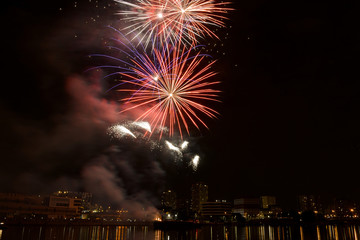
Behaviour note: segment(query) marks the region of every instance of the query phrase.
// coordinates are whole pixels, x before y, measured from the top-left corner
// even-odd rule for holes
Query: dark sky
[[[221,114],[217,120],[206,119],[210,129],[193,133],[202,160],[198,171],[185,179],[181,177],[172,181],[187,187],[192,181],[199,180],[209,183],[210,197],[232,199],[239,196],[258,196],[262,194],[276,195],[284,203],[293,201],[296,194],[313,194],[360,199],[358,174],[360,165],[359,62],[360,43],[359,16],[354,5],[345,2],[295,1],[252,1],[244,0],[231,4],[235,10],[228,14],[227,28],[219,30],[221,40],[204,39],[201,43],[208,44],[209,53],[219,60],[214,67],[219,74],[222,104],[214,106]],[[84,75],[83,71],[93,64],[86,56],[103,50],[103,43],[106,39],[105,25],[116,22],[115,7],[100,8],[113,2],[99,0],[99,3],[79,0],[76,4],[72,1],[18,1],[9,3],[1,9],[2,39],[2,93],[0,97],[1,122],[3,127],[1,137],[2,159],[0,191],[40,191],[42,185],[38,182],[54,181],[57,187],[68,186],[83,190],[79,175],[84,176],[84,168],[107,149],[109,140],[101,134],[105,128],[102,122],[113,122],[116,109],[112,103],[96,97],[103,94],[99,89],[92,89],[82,83],[98,76]],[[171,172],[161,171],[156,166],[148,167],[162,178]],[[157,176],[137,171],[145,179],[137,186],[143,186],[146,178]],[[121,185],[126,189],[126,180]],[[30,185],[38,186],[31,190]]]

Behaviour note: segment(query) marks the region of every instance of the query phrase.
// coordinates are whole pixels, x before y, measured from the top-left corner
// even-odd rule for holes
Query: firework
[[[163,44],[169,42],[174,45],[177,41],[189,44],[196,42],[198,38],[202,38],[208,36],[215,38],[219,37],[208,27],[212,26],[219,27],[224,27],[224,23],[222,19],[227,19],[222,15],[232,9],[225,6],[230,2],[216,2],[213,0],[137,0],[132,3],[122,0],[115,0],[115,1],[128,7],[128,10],[122,10],[117,14],[121,15],[123,20],[130,24],[122,30],[134,35],[133,39],[138,38],[147,46],[151,41],[154,47],[156,42]]]
[[[198,155],[195,155],[191,162],[192,165],[194,170],[196,170],[198,166],[200,158]]]
[[[144,48],[140,51],[119,31],[111,27],[109,27],[119,34],[119,38],[113,38],[116,42],[126,49],[124,50],[115,46],[109,46],[109,49],[114,49],[123,56],[119,57],[101,54],[93,54],[89,56],[107,57],[117,64],[100,66],[88,69],[87,71],[94,69],[105,68],[112,68],[118,71],[109,74],[104,78],[115,75],[121,75],[125,80],[108,90],[116,89],[131,95],[121,99],[124,103],[122,112],[133,111],[137,115],[136,122],[140,122],[147,121],[153,131],[148,131],[150,137],[155,130],[160,133],[159,138],[161,139],[164,131],[168,132],[169,136],[174,135],[175,131],[179,133],[182,139],[184,130],[190,136],[190,127],[193,126],[200,130],[200,126],[208,127],[202,119],[203,115],[214,119],[218,113],[211,108],[205,105],[207,101],[217,101],[219,91],[211,88],[214,85],[220,83],[217,81],[209,81],[216,73],[209,70],[216,61],[210,61],[206,64],[204,58],[209,56],[198,51],[198,46],[194,46],[189,49],[184,45],[182,47],[166,45],[159,49],[154,48],[151,55],[147,54]],[[126,54],[128,60],[124,60],[124,54]]]
[[[184,141],[181,145],[181,149],[183,150],[187,148],[189,144],[189,142],[188,141]]]
[[[120,125],[114,125],[108,129],[108,133],[111,135],[112,135],[117,138],[120,138],[126,135],[129,135],[133,137],[133,138],[137,138],[136,137],[129,129],[124,126]]]
[[[181,150],[177,147],[173,145],[173,144],[168,141],[165,141],[165,142],[169,149],[174,151],[180,154],[181,154]]]
[[[123,99],[124,103],[122,112],[130,111],[142,107],[147,108],[138,117],[135,121],[145,121],[149,122],[152,128],[160,130],[160,138],[162,137],[163,129],[168,126],[170,136],[172,136],[176,128],[182,138],[184,129],[190,136],[189,127],[191,124],[200,130],[199,123],[207,128],[205,122],[201,119],[201,115],[205,115],[212,118],[216,117],[217,112],[211,108],[204,105],[203,101],[218,101],[216,98],[219,91],[209,87],[220,82],[207,80],[212,77],[217,73],[209,71],[214,61],[206,65],[202,64],[205,55],[201,55],[199,51],[193,56],[189,55],[194,49],[187,50],[174,47],[161,50],[154,49],[154,59],[145,54],[132,59],[130,71],[118,73],[129,79],[122,82],[128,84],[130,88],[120,88],[118,91],[128,92],[132,95]]]
[[[151,133],[151,127],[149,123],[147,122],[134,122],[133,124],[142,128],[147,131]]]

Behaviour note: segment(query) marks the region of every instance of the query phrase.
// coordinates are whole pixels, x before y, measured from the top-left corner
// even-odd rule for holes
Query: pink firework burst
[[[124,16],[122,19],[130,24],[123,29],[128,34],[134,34],[134,38],[138,39],[147,46],[151,43],[154,49],[155,43],[158,42],[163,45],[169,43],[173,45],[177,42],[181,41],[182,43],[191,45],[199,39],[207,36],[219,38],[210,28],[210,26],[221,27],[225,26],[223,20],[227,18],[223,16],[227,11],[232,9],[226,7],[230,2],[217,2],[213,0],[137,0],[132,3],[124,0],[114,0],[117,2],[128,6],[129,10],[121,10],[118,14]]]

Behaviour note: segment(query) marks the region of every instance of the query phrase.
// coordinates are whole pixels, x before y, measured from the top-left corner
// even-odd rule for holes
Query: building
[[[355,201],[347,199],[334,199],[333,202],[333,209],[336,217],[341,218],[357,218],[359,215],[359,209]]]
[[[177,199],[176,204],[177,205],[176,207],[178,215],[177,221],[178,220],[187,220],[192,218],[191,209],[191,200],[183,198],[179,198],[181,199]]]
[[[231,203],[226,201],[227,200],[217,200],[214,202],[205,202],[201,203],[201,216],[204,220],[217,221],[224,221],[230,217],[231,217],[232,213],[232,205]]]
[[[82,200],[77,198],[62,197],[54,196],[49,196],[48,201],[48,206],[51,208],[55,208],[62,211],[67,212],[73,212],[77,215],[80,215],[81,213]],[[48,216],[51,217],[56,218],[58,214],[53,215],[55,216]],[[66,217],[66,213],[65,215],[61,217]]]
[[[320,203],[320,198],[313,195],[299,195],[298,198],[298,207],[300,212],[308,211],[312,211],[316,213],[320,212],[322,211],[322,207]]]
[[[192,207],[192,211],[193,211],[198,214],[200,213],[201,209],[201,203],[207,202],[208,200],[208,187],[206,184],[202,183],[197,183],[192,185],[191,192],[192,200],[191,198]]]
[[[35,218],[39,217],[46,218],[66,218],[79,217],[80,213],[81,199],[70,198],[45,195],[19,194],[17,193],[0,193],[0,216],[5,217],[11,218],[20,217],[28,217]]]
[[[64,191],[60,191],[62,190],[55,192],[52,195],[60,197],[64,197],[71,198],[81,199],[81,203],[82,209],[87,209],[85,210],[91,209],[92,195],[91,193],[87,192],[82,192]]]
[[[244,218],[248,220],[257,218],[260,212],[260,199],[258,198],[240,198],[234,200],[234,204],[233,213],[236,214],[241,214]]]
[[[270,206],[275,206],[276,204],[276,197],[274,196],[261,196],[260,199],[261,209],[269,209],[272,207]]]
[[[161,204],[163,211],[167,211],[174,210],[177,208],[177,200],[176,202],[177,196],[175,192],[171,190],[167,190],[162,193],[161,200]]]

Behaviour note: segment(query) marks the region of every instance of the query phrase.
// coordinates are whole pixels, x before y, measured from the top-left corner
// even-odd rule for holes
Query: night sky
[[[102,181],[93,175],[105,176],[111,171],[115,176],[113,187],[120,186],[119,197],[154,198],[158,195],[148,193],[167,187],[171,181],[181,191],[188,191],[192,181],[208,182],[210,199],[232,199],[242,196],[257,196],[268,194],[277,196],[281,204],[291,207],[297,194],[313,194],[322,196],[360,199],[359,189],[360,131],[360,97],[359,58],[360,48],[359,15],[354,5],[345,2],[295,1],[237,1],[230,6],[236,9],[228,14],[227,28],[216,30],[221,40],[207,38],[200,41],[212,56],[218,60],[213,70],[219,73],[215,78],[221,80],[221,103],[211,106],[220,112],[218,119],[205,119],[210,130],[193,131],[191,140],[202,159],[197,172],[182,171],[178,165],[166,166],[162,161],[154,161],[152,153],[125,141],[111,142],[105,133],[107,124],[117,122],[119,103],[104,92],[112,83],[101,81],[96,83],[100,76],[83,72],[88,68],[97,64],[87,55],[102,52],[109,36],[105,26],[120,23],[115,13],[118,9],[111,0],[80,1],[24,1],[8,2],[1,8],[2,40],[2,89],[0,97],[1,147],[0,192],[50,192],[60,189],[98,191],[88,187]],[[113,164],[117,158],[127,159],[121,164]]]

